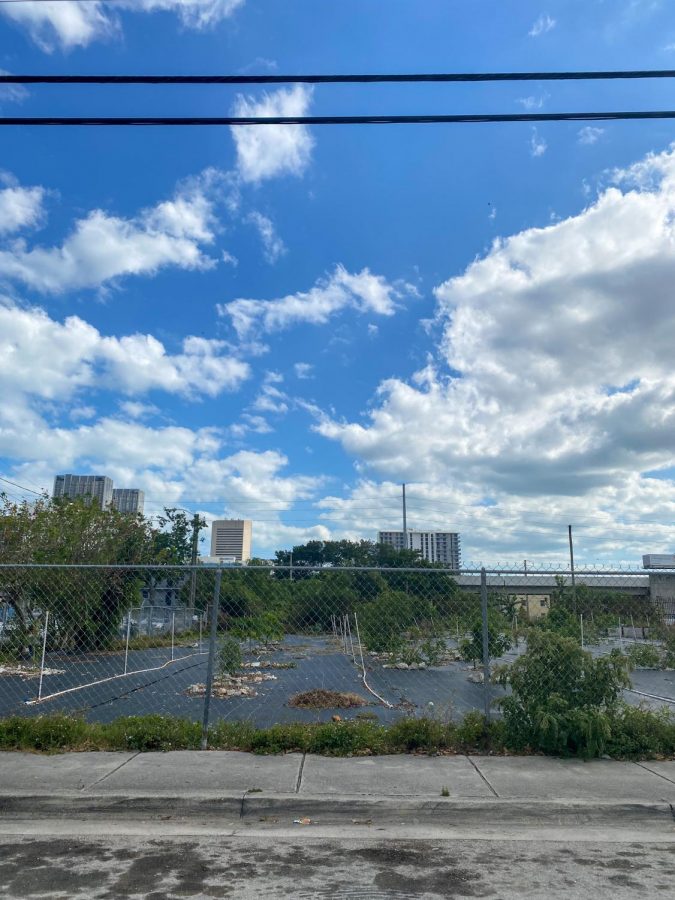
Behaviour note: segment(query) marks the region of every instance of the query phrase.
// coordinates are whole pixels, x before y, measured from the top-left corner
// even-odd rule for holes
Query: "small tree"
[[[493,614],[488,614],[488,650],[489,658],[497,658],[503,655],[512,645],[512,639],[503,622]],[[477,661],[483,660],[483,624],[481,618],[473,624],[470,637],[461,641],[459,646],[460,654],[465,661],[473,662],[475,669]]]
[[[607,656],[595,659],[574,640],[554,633],[532,629],[528,636],[528,651],[501,673],[501,683],[510,685],[512,694],[501,701],[509,745],[519,748],[529,747],[557,754],[592,756],[602,752],[611,732],[611,717],[617,710],[623,688],[629,686],[626,657],[615,649]]]
[[[232,675],[242,669],[242,657],[240,645],[238,641],[232,637],[226,637],[220,644],[218,657],[219,671],[221,675]]]

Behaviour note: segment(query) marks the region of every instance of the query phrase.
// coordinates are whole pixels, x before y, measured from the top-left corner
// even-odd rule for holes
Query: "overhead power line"
[[[167,84],[233,84],[237,85],[258,84],[288,84],[292,83],[319,84],[428,83],[464,83],[597,80],[629,80],[675,78],[675,70],[657,70],[558,71],[544,72],[422,73],[326,74],[282,75],[278,74],[172,75],[161,74],[151,75],[127,75],[13,74],[3,74],[0,78],[0,84]]]
[[[37,496],[43,496],[40,492],[32,490],[32,489],[19,484],[15,482],[0,476],[0,481],[14,486],[22,490],[36,495]]]
[[[234,117],[157,117],[149,116],[103,117],[99,116],[79,117],[48,116],[44,117],[0,117],[0,126],[242,126],[265,125],[309,125],[466,124],[527,122],[532,123],[563,121],[583,122],[588,121],[651,120],[675,119],[675,110],[645,110],[641,111],[595,112],[527,113],[506,114],[396,115],[308,116]]]

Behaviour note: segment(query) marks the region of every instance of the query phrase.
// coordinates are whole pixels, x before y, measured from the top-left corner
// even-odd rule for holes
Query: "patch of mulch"
[[[316,709],[355,708],[368,705],[368,701],[359,695],[349,692],[342,692],[323,689],[316,689],[299,693],[290,698],[288,705],[292,707],[303,709]]]

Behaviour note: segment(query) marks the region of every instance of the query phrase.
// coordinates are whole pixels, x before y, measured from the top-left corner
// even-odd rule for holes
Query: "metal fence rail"
[[[629,661],[631,683],[624,695],[627,702],[675,706],[675,572],[660,572],[655,578],[642,571],[584,569],[576,572],[574,581],[566,570],[391,568],[240,567],[56,566],[0,564],[0,716],[67,712],[100,721],[146,713],[172,714],[208,724],[222,719],[247,720],[261,726],[290,721],[309,722],[361,717],[387,722],[402,716],[456,717],[472,710],[499,716],[499,701],[509,694],[509,667],[527,654],[537,634],[557,634],[595,657]],[[537,675],[543,690],[551,692],[571,676],[562,654]],[[197,572],[194,605],[190,605],[192,572]]]

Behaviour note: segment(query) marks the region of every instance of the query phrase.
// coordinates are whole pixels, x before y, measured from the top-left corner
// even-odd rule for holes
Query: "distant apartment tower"
[[[112,494],[112,507],[121,513],[130,514],[144,513],[144,492],[137,489],[130,489],[126,488],[122,489],[114,488]]]
[[[458,533],[448,532],[416,531],[408,530],[405,536],[403,531],[379,531],[377,542],[390,545],[399,550],[407,549],[420,552],[422,558],[430,562],[443,564],[452,569],[459,569],[461,565],[460,535]],[[405,538],[407,535],[407,547]]]
[[[252,520],[216,520],[212,522],[211,545],[211,557],[222,558],[226,557],[231,558],[238,562],[247,562],[251,557]]]
[[[66,497],[71,499],[82,498],[93,498],[97,499],[101,508],[105,509],[110,507],[113,499],[113,483],[111,479],[105,476],[95,475],[85,475],[65,474],[56,476],[54,483],[53,497],[58,498]]]

